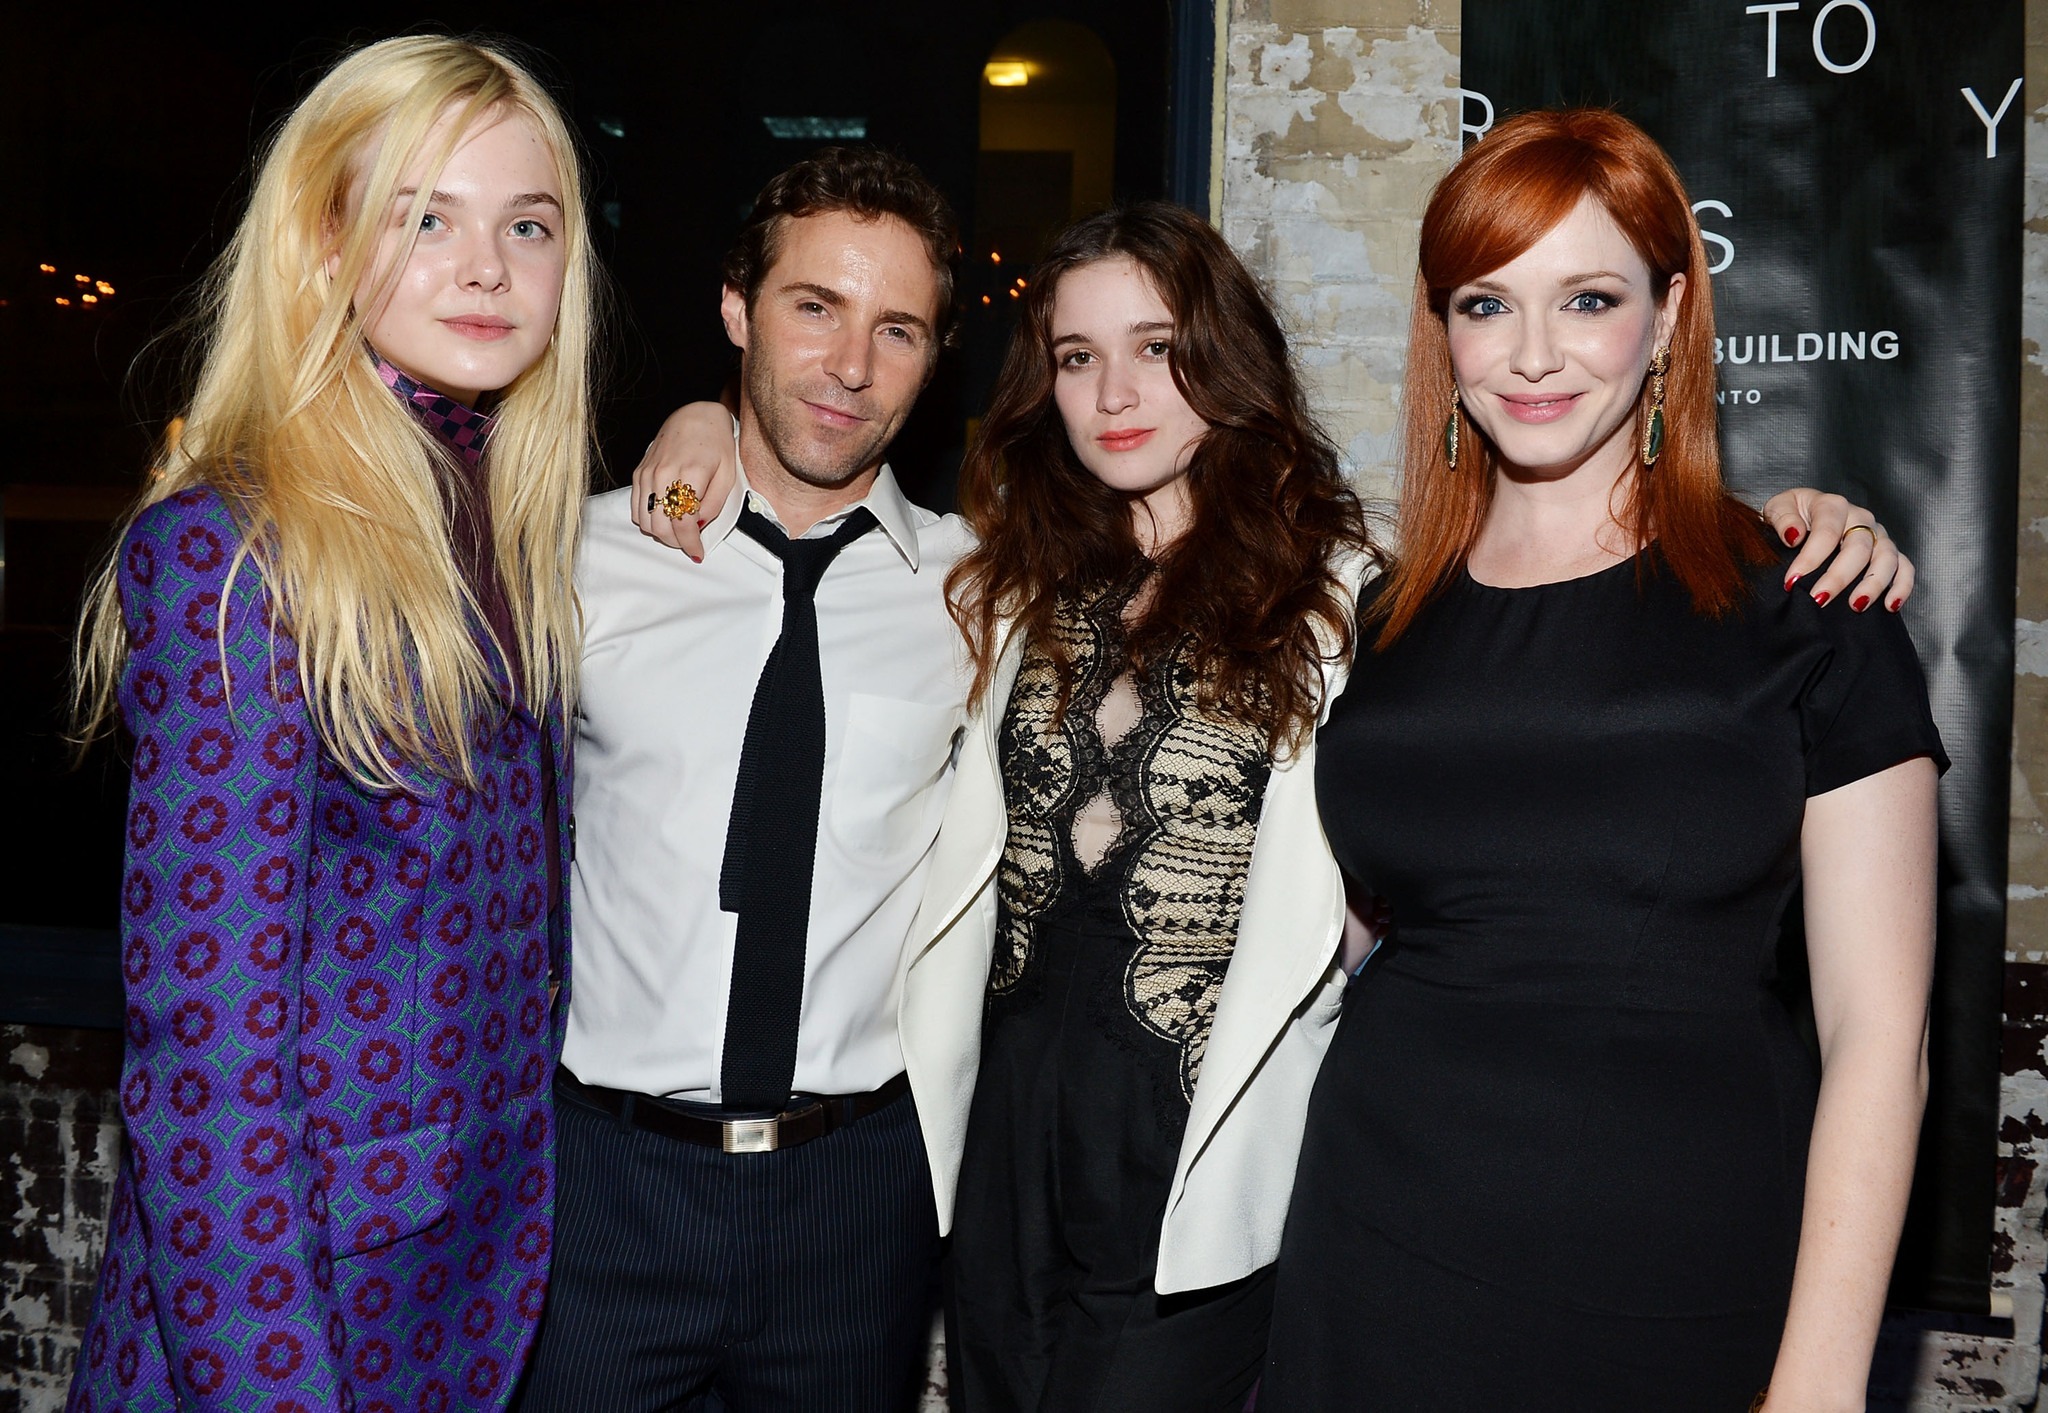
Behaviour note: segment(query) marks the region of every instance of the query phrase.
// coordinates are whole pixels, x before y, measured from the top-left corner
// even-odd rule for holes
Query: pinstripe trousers
[[[899,1413],[912,1406],[922,1369],[938,1234],[928,1162],[911,1096],[812,1143],[767,1154],[729,1154],[625,1126],[558,1084],[556,1224],[547,1308],[517,1403],[518,1413],[711,1413]]]

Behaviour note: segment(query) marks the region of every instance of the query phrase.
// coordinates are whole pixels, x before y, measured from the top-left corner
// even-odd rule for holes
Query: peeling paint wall
[[[1458,0],[1235,0],[1228,33],[1222,231],[1276,295],[1322,416],[1365,496],[1392,500],[1397,462],[1397,400],[1402,378],[1419,218],[1429,190],[1458,153]]]
[[[116,1097],[121,1057],[120,1033],[0,1026],[0,1409],[25,1413],[56,1413],[62,1409],[81,1330],[89,1314],[121,1139]]]
[[[1983,1351],[2004,1358],[1997,1376],[2014,1401],[1996,1406],[2028,1407],[2039,1392],[2044,1267],[2048,1267],[2048,1177],[2042,1159],[2048,1152],[2048,934],[2048,832],[2039,791],[2048,790],[2048,577],[2048,139],[2048,0],[2027,0],[2026,85],[2030,108],[2027,122],[2022,310],[2021,443],[2013,763],[2009,844],[2008,927],[1997,1229],[1993,1255],[1994,1291],[2010,1301],[2014,1325],[2013,1349]],[[1948,1373],[1967,1373],[1958,1362]]]

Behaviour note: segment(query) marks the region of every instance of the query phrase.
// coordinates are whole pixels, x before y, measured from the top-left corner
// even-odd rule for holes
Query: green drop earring
[[[1649,364],[1651,383],[1650,409],[1641,450],[1641,461],[1646,468],[1654,465],[1661,453],[1665,440],[1665,424],[1663,410],[1665,391],[1665,378],[1669,364],[1669,351],[1668,347],[1657,350]]]

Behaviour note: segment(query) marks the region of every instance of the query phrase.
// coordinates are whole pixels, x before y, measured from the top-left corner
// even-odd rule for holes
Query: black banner
[[[2024,105],[2022,0],[1659,0],[1468,0],[1462,13],[1466,136],[1525,108],[1571,104],[1611,105],[1641,124],[1671,153],[1687,185],[1713,264],[1724,459],[1734,485],[1755,501],[1790,484],[1818,484],[1871,506],[1922,571],[1908,614],[1953,768],[1942,784],[1940,930],[1933,1036],[1933,1089],[1894,1299],[1907,1304],[1983,1313],[1987,1310],[1999,1077],[2013,659]]]

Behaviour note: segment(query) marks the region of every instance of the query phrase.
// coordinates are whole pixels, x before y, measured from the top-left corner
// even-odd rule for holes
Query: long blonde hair
[[[565,281],[554,338],[541,358],[503,391],[485,458],[495,553],[517,644],[496,644],[500,662],[519,664],[523,698],[537,713],[574,695],[580,623],[571,578],[580,514],[589,483],[598,275],[592,255],[575,140],[556,105],[524,66],[491,44],[436,35],[372,43],[340,61],[286,119],[262,161],[245,216],[203,286],[193,325],[198,378],[174,443],[166,446],[128,523],[154,502],[201,485],[220,493],[243,530],[229,573],[261,574],[275,625],[294,636],[303,693],[330,754],[369,788],[403,788],[406,767],[471,780],[469,725],[494,695],[491,666],[468,625],[483,618],[456,562],[441,486],[446,455],[378,377],[352,295],[371,266],[396,192],[444,114],[454,113],[412,201],[408,233],[369,309],[403,270],[437,175],[465,136],[488,114],[529,118],[552,153],[561,186]],[[82,741],[111,724],[128,643],[118,598],[117,557],[110,557],[90,591],[74,657],[74,718]],[[216,628],[224,643],[230,595],[223,593]]]

